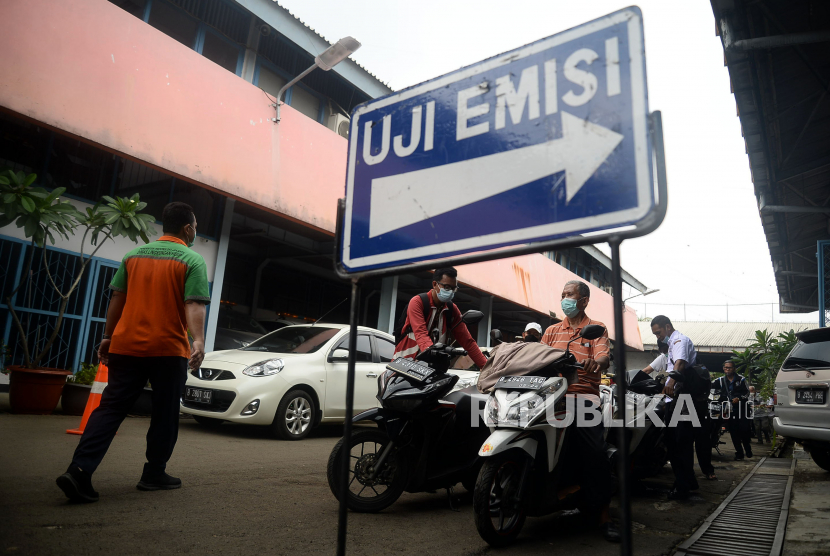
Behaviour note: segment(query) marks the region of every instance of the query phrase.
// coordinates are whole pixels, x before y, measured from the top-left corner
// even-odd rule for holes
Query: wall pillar
[[[205,353],[214,352],[215,336],[216,332],[226,266],[228,248],[235,201],[234,199],[226,198],[219,241],[217,256],[212,287],[210,309],[208,316],[207,329],[205,337]]]
[[[396,317],[396,306],[398,286],[398,276],[384,277],[382,280],[380,304],[377,329],[387,332],[394,335],[394,329]]]
[[[492,327],[492,320],[493,296],[482,296],[480,308],[481,312],[484,313],[484,318],[480,321],[478,325],[477,344],[482,347],[490,347],[490,337],[489,333]]]

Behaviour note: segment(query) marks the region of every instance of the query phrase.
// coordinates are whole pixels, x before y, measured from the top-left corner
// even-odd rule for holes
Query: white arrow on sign
[[[439,166],[372,180],[369,232],[371,238],[451,211],[565,170],[567,204],[623,139],[623,135],[562,111],[562,137],[548,142]]]

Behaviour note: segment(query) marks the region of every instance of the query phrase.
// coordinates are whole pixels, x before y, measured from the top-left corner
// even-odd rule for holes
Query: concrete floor
[[[144,493],[135,489],[143,464],[144,436],[150,420],[143,418],[127,418],[93,481],[102,499],[91,505],[70,505],[53,481],[66,468],[79,438],[63,432],[78,425],[79,417],[8,415],[7,394],[0,394],[0,554],[40,555],[63,554],[256,554],[334,554],[336,543],[337,503],[329,490],[325,475],[327,458],[340,433],[340,427],[322,427],[302,442],[284,442],[272,439],[267,429],[226,424],[216,431],[205,430],[191,419],[182,419],[178,446],[167,469],[185,482],[181,490]],[[459,486],[460,512],[450,511],[445,494],[404,494],[398,502],[378,515],[349,514],[348,554],[453,555],[481,554],[493,551],[478,536],[471,516],[471,495]],[[688,502],[672,502],[665,499],[673,477],[668,465],[660,476],[638,483],[633,496],[635,555],[668,555],[676,545],[693,532],[766,451],[758,447],[754,460],[732,462],[733,452],[722,446],[723,459],[714,458],[719,482],[701,481],[701,490]],[[618,554],[620,547],[606,542],[573,514],[529,519],[518,543],[498,554],[547,554],[554,550],[568,556]]]
[[[797,446],[794,455],[797,461],[783,554],[787,556],[810,556],[830,555],[830,472],[823,470],[810,459],[809,455]]]

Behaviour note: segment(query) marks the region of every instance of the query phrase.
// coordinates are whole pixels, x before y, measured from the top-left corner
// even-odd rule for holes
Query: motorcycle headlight
[[[500,405],[496,397],[491,395],[488,399],[486,403],[485,408],[486,424],[489,426],[495,426],[499,421],[499,413]]]
[[[284,362],[282,359],[276,358],[278,359],[272,359],[259,362],[246,368],[241,372],[245,375],[255,377],[261,377],[274,375],[283,370]]]

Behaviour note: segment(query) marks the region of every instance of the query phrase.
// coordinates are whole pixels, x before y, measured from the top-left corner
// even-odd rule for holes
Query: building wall
[[[346,163],[346,140],[287,106],[282,107],[282,122],[278,125],[269,120],[275,115],[271,102],[260,90],[106,0],[0,2],[0,18],[8,29],[0,35],[0,64],[4,77],[0,82],[0,106],[167,171],[176,176],[250,202],[320,230],[334,231],[335,200],[343,195]],[[49,32],[31,32],[34,24]]]

